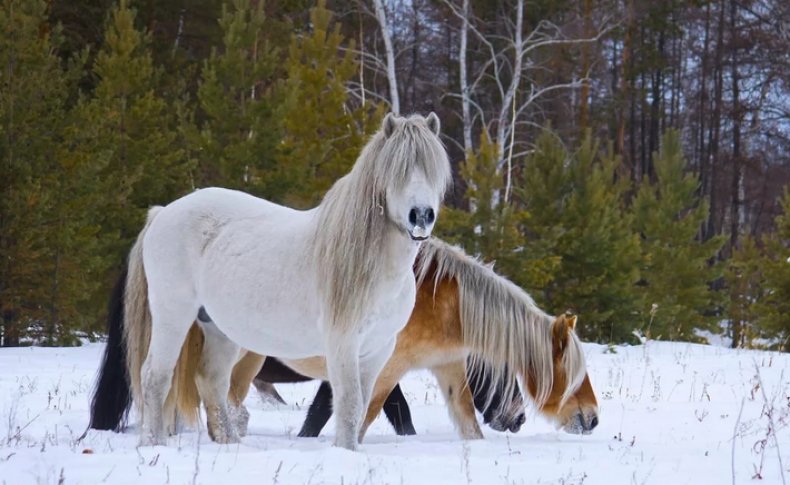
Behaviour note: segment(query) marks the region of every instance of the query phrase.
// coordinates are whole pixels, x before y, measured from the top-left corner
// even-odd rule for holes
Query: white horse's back
[[[211,188],[197,191],[173,202],[161,210],[149,229],[144,242],[144,261],[152,298],[161,288],[169,293],[179,288],[185,299],[193,299],[193,307],[203,307],[220,330],[233,340],[246,342],[250,347],[287,356],[310,356],[321,352],[322,348],[318,325],[317,289],[310,271],[302,271],[309,260],[309,248],[305,243],[315,211],[298,211],[233,190]],[[304,336],[294,340],[295,335]]]

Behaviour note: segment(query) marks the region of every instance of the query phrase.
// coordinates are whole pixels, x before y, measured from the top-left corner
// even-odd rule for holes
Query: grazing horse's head
[[[383,190],[383,199],[380,203],[385,211],[389,221],[405,235],[416,241],[426,240],[431,234],[438,213],[440,203],[451,176],[446,152],[439,138],[439,119],[432,113],[427,117],[413,115],[409,117],[398,117],[390,114],[385,117],[380,133],[383,137],[375,168],[382,175],[377,182]]]
[[[574,434],[590,434],[598,424],[598,408],[597,401],[588,376],[584,370],[583,363],[578,361],[583,358],[574,329],[577,316],[567,313],[555,318],[551,326],[552,352],[552,384],[547,396],[540,406],[540,412],[551,419],[566,432]],[[527,381],[527,386],[534,399],[536,394],[536,376],[532,372]],[[569,368],[578,368],[585,372],[583,376],[575,376],[575,382],[569,382]]]

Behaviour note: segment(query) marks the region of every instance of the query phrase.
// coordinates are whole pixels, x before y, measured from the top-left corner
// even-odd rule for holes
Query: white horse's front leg
[[[363,399],[363,415],[366,413],[371,402],[373,390],[379,375],[393,353],[396,343],[396,339],[394,338],[382,348],[365,356],[360,363],[360,380]],[[357,440],[361,443],[365,430],[360,429]]]
[[[328,377],[333,390],[333,408],[336,420],[336,429],[335,446],[342,447],[353,451],[357,449],[357,440],[365,408],[360,377],[359,346],[357,340],[348,335],[333,335],[328,339],[326,356]]]

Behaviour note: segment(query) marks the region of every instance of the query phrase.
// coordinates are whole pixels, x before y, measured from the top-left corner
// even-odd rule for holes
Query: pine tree
[[[460,167],[460,174],[466,184],[465,198],[468,203],[469,210],[444,208],[437,228],[440,235],[448,241],[461,245],[468,253],[477,255],[488,261],[494,262],[498,272],[508,277],[528,290],[544,287],[552,278],[552,272],[559,262],[559,258],[535,247],[533,251],[523,251],[523,238],[520,231],[529,220],[529,213],[501,197],[504,192],[504,180],[502,174],[497,170],[498,148],[484,129],[477,151],[469,154]]]
[[[3,31],[0,41],[0,79],[0,205],[0,310],[2,314],[3,346],[20,345],[29,326],[39,326],[45,320],[48,282],[47,263],[51,260],[47,237],[53,226],[48,210],[53,204],[44,179],[56,157],[64,122],[65,103],[69,95],[67,77],[55,52],[61,41],[59,29],[47,25],[47,3],[43,1],[23,0],[3,0],[0,4],[0,27]]]
[[[768,293],[764,280],[763,256],[754,239],[750,237],[743,237],[732,255],[725,263],[724,279],[729,296],[729,301],[726,308],[728,317],[732,323],[730,327],[739,329],[738,335],[733,335],[732,347],[751,347],[756,339],[764,335],[758,324],[759,312],[758,308],[763,302]]]
[[[215,185],[245,190],[273,200],[280,200],[287,189],[285,178],[277,163],[276,156],[281,135],[281,128],[278,118],[278,97],[272,93],[277,86],[278,72],[278,52],[266,35],[268,23],[263,8],[263,2],[252,2],[248,0],[233,0],[232,5],[224,4],[220,24],[224,33],[222,51],[215,49],[203,66],[198,93],[199,108],[196,114],[196,124],[185,128],[193,151],[191,155],[197,162],[198,170],[196,182],[198,186]]]
[[[149,206],[168,203],[190,189],[190,168],[177,131],[177,104],[169,103],[159,94],[160,71],[154,67],[148,45],[148,36],[134,27],[135,12],[122,0],[112,11],[106,27],[105,40],[92,65],[95,87],[91,95],[83,94],[68,115],[64,142],[48,179],[48,187],[53,199],[51,214],[58,230],[47,243],[52,251],[46,305],[48,311],[47,342],[69,344],[71,328],[97,329],[108,287],[119,269],[132,241],[139,232]]]
[[[641,236],[642,244],[641,281],[639,287],[641,305],[637,319],[650,337],[657,338],[694,340],[694,329],[713,329],[714,318],[709,316],[719,305],[717,295],[709,289],[709,284],[719,276],[719,270],[709,264],[723,244],[723,238],[717,237],[701,243],[698,239],[699,232],[708,212],[707,206],[698,196],[699,181],[695,175],[685,172],[686,166],[677,132],[671,131],[663,135],[660,151],[653,156],[656,181],[652,184],[645,177],[633,202],[634,228]]]
[[[626,187],[615,181],[614,172],[618,162],[616,157],[602,154],[588,132],[576,153],[569,153],[548,129],[537,140],[535,149],[525,162],[523,186],[518,190],[531,216],[525,226],[524,252],[545,251],[560,259],[552,280],[536,295],[548,311],[559,312],[571,309],[580,314],[579,332],[583,337],[608,342],[621,342],[627,339],[633,328],[638,298],[633,286],[638,280],[639,246],[637,236],[630,230],[631,216],[621,208],[621,198]]]
[[[284,90],[286,99],[281,112],[283,120],[283,139],[280,149],[279,163],[291,178],[291,188],[286,198],[287,204],[298,207],[311,207],[317,204],[334,182],[350,170],[368,136],[378,127],[383,110],[372,105],[353,107],[349,99],[347,84],[356,74],[359,67],[353,53],[354,42],[343,54],[339,52],[345,41],[338,24],[332,25],[332,12],[325,7],[325,2],[321,0],[310,12],[310,32],[292,35],[286,67],[287,79]]]
[[[67,125],[64,131],[64,143],[42,181],[48,195],[48,214],[50,221],[46,237],[48,258],[42,268],[48,273],[48,281],[44,288],[49,291],[42,303],[46,309],[42,343],[49,345],[70,345],[80,343],[75,337],[75,331],[95,329],[98,318],[104,308],[105,296],[103,281],[110,264],[106,254],[99,210],[106,195],[97,189],[102,185],[95,182],[102,176],[103,166],[86,157],[76,156],[69,147],[68,136],[75,131],[74,122],[67,117]]]
[[[96,183],[108,195],[103,202],[101,223],[105,240],[110,241],[109,258],[119,261],[140,229],[146,210],[150,205],[167,203],[190,188],[190,166],[182,149],[177,130],[176,110],[157,93],[160,72],[154,67],[148,45],[148,36],[134,28],[135,13],[124,0],[113,11],[106,30],[104,47],[97,55],[92,71],[98,80],[93,96],[83,98],[77,107],[75,117],[81,129],[73,134],[74,145],[72,156],[76,159],[88,157],[104,167]]]
[[[790,190],[786,190],[782,200],[783,213],[776,219],[777,230],[775,234],[766,240],[766,256],[761,260],[762,271],[765,277],[765,296],[762,301],[757,303],[755,309],[758,315],[759,327],[763,329],[772,343],[771,347],[784,351],[790,351],[790,295]]]

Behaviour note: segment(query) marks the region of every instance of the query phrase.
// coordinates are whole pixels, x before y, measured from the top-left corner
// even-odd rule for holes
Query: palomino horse
[[[396,335],[406,323],[414,303],[416,290],[412,267],[421,241],[428,239],[452,172],[439,136],[439,120],[434,114],[404,118],[388,115],[361,153],[350,173],[335,183],[315,210],[297,211],[239,192],[220,189],[202,189],[152,211],[129,256],[122,322],[126,361],[133,398],[142,409],[141,444],[164,443],[166,431],[163,409],[181,347],[201,308],[213,322],[200,324],[206,339],[197,373],[197,387],[207,410],[208,428],[211,439],[224,444],[240,440],[228,416],[227,399],[233,363],[240,344],[254,352],[298,359],[318,355],[326,358],[328,378],[335,390],[334,408],[338,416],[335,445],[355,450],[363,417],[377,376],[394,349]],[[115,396],[114,388],[102,389],[102,377],[93,402],[101,407],[104,396]],[[114,366],[107,358],[116,357],[118,342],[109,342],[104,368]],[[109,413],[123,416],[123,408]]]
[[[505,382],[503,393],[509,397],[518,392],[515,380],[507,378],[507,368],[516,372],[540,412],[554,421],[567,432],[588,434],[598,423],[597,401],[587,374],[581,345],[574,331],[576,316],[565,314],[554,318],[541,311],[527,293],[485,265],[466,255],[459,249],[433,238],[423,244],[416,265],[418,288],[416,303],[409,322],[398,336],[395,350],[376,381],[372,400],[360,433],[361,437],[380,411],[387,397],[405,373],[412,369],[427,368],[436,376],[458,433],[465,439],[481,438],[482,434],[475,416],[473,399],[466,373],[466,360],[469,355],[473,366],[495,382]],[[234,368],[230,401],[240,406],[264,358],[248,352]],[[325,358],[293,359],[278,357],[289,367],[303,375],[325,380],[328,375]],[[188,368],[179,386],[178,410],[181,415],[194,415],[200,401],[183,398],[196,395],[186,389],[192,381]],[[189,347],[200,349],[200,332],[190,332]],[[246,431],[246,419],[239,419],[237,425]],[[247,416],[243,409],[237,416]]]
[[[517,392],[506,400],[503,394],[506,382],[493,382],[486,375],[467,366],[467,372],[472,372],[476,377],[468,382],[473,396],[475,408],[482,414],[483,422],[498,431],[518,432],[526,419],[521,394]],[[287,383],[308,381],[313,379],[297,373],[272,357],[267,357],[260,371],[252,382],[263,399],[285,403],[274,387],[274,383]],[[306,417],[298,437],[317,437],[331,416],[332,389],[328,382],[323,381],[307,411]],[[409,406],[399,385],[396,385],[383,404],[383,412],[398,435],[416,435]]]

